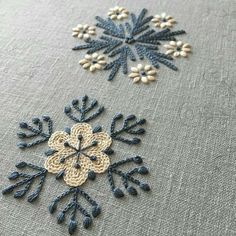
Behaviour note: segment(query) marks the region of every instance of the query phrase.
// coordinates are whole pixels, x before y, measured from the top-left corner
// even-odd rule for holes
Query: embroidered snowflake
[[[104,19],[98,16],[95,18],[98,22],[96,26],[104,30],[102,36],[97,39],[91,39],[84,44],[75,46],[72,50],[78,50],[87,49],[87,53],[90,54],[102,50],[104,54],[108,54],[108,57],[112,58],[111,62],[107,63],[103,70],[111,70],[108,80],[111,80],[115,77],[119,70],[122,70],[123,74],[128,74],[128,62],[129,60],[133,61],[146,59],[151,63],[153,67],[158,68],[160,63],[165,65],[173,70],[177,70],[177,68],[172,62],[173,58],[170,56],[159,52],[158,44],[159,46],[162,41],[174,41],[176,40],[174,36],[180,35],[185,33],[184,29],[172,32],[169,28],[159,31],[150,28],[150,21],[154,18],[151,16],[146,17],[147,10],[143,9],[138,16],[132,13],[130,14],[131,20],[124,23],[118,23],[109,18],[108,19]]]
[[[86,95],[79,100],[75,98],[70,105],[65,107],[64,112],[70,119],[77,123],[70,128],[66,128],[65,131],[59,131],[53,132],[53,124],[51,118],[47,116],[32,119],[32,124],[25,122],[20,122],[20,127],[22,131],[18,133],[18,137],[22,140],[18,145],[19,148],[26,149],[42,143],[48,141],[49,150],[45,152],[47,157],[44,167],[22,161],[16,164],[16,168],[20,171],[14,171],[8,176],[9,180],[16,182],[2,190],[2,194],[13,194],[14,198],[22,198],[28,194],[27,201],[33,203],[39,196],[42,190],[47,176],[51,173],[55,174],[56,180],[64,179],[65,184],[69,186],[65,191],[51,201],[48,208],[50,213],[53,214],[58,210],[57,219],[59,225],[67,220],[68,231],[70,235],[76,231],[78,224],[76,219],[77,211],[82,215],[84,228],[88,228],[92,223],[92,218],[98,216],[102,209],[92,197],[82,189],[88,180],[96,180],[96,174],[106,173],[110,188],[116,198],[120,198],[124,196],[123,190],[116,185],[117,178],[121,178],[121,183],[130,195],[137,195],[139,191],[133,186],[137,186],[144,191],[150,191],[149,185],[141,181],[134,176],[138,174],[145,175],[149,172],[146,167],[141,165],[143,161],[140,156],[128,157],[117,162],[112,162],[111,156],[114,152],[111,148],[112,142],[119,141],[131,145],[139,144],[142,140],[135,136],[145,134],[145,129],[139,127],[145,124],[145,119],[139,119],[134,115],[130,115],[125,118],[119,113],[114,116],[111,122],[109,133],[102,131],[102,126],[96,126],[93,128],[87,123],[103,113],[104,107],[98,105],[97,100],[90,100]],[[85,199],[92,208],[91,213],[81,205],[80,200],[81,197]],[[131,164],[132,163],[140,166],[127,171],[120,170],[122,166]],[[70,196],[72,197],[64,207],[57,209],[62,205],[65,199]],[[123,123],[120,128],[116,128],[122,119]],[[32,173],[24,172],[26,168],[32,171]],[[36,185],[35,189],[29,192]]]

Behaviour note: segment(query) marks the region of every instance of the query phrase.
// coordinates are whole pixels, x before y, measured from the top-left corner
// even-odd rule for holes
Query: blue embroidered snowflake
[[[109,133],[103,132],[101,126],[96,126],[93,128],[87,123],[103,113],[104,107],[98,105],[97,100],[90,100],[88,96],[84,96],[80,99],[74,99],[71,104],[65,107],[64,112],[68,117],[76,123],[72,128],[66,128],[65,131],[57,131],[53,133],[53,124],[52,120],[48,115],[41,118],[33,118],[31,124],[27,122],[21,122],[19,125],[22,131],[17,133],[20,140],[18,147],[24,150],[48,141],[49,150],[45,152],[46,158],[44,167],[22,161],[16,164],[17,171],[13,171],[8,177],[9,180],[15,182],[2,190],[3,195],[12,194],[16,199],[23,198],[27,195],[27,201],[31,203],[35,202],[38,198],[42,190],[47,177],[51,174],[55,174],[56,180],[64,179],[65,183],[65,191],[51,201],[48,208],[50,213],[54,214],[58,209],[57,222],[59,225],[67,220],[68,230],[69,234],[73,234],[77,228],[76,212],[80,212],[83,218],[83,224],[84,228],[88,228],[92,223],[92,218],[98,216],[101,212],[101,208],[97,202],[87,193],[83,190],[85,182],[89,180],[94,181],[96,178],[96,174],[106,173],[109,186],[113,194],[116,198],[120,198],[124,196],[124,192],[121,188],[117,186],[117,180],[121,178],[121,184],[129,194],[134,196],[139,193],[134,186],[138,187],[145,192],[151,190],[148,184],[139,180],[135,175],[139,174],[142,175],[148,174],[148,169],[142,165],[143,159],[139,156],[128,157],[117,162],[113,162],[111,156],[114,152],[111,148],[112,141],[119,141],[131,145],[139,144],[142,140],[136,137],[145,133],[144,129],[139,127],[145,125],[145,119],[138,119],[135,115],[131,115],[124,117],[120,112],[114,116],[111,122]],[[131,165],[132,163],[139,166],[123,172],[122,167],[125,165]],[[87,210],[80,202],[81,198],[85,199],[92,209]],[[68,200],[67,204],[63,206],[64,200]],[[119,124],[122,120],[124,124]]]
[[[135,61],[137,60],[137,55],[140,60],[147,59],[155,68],[159,68],[160,63],[165,65],[173,70],[177,70],[177,67],[172,63],[173,57],[159,52],[158,44],[159,46],[161,41],[174,41],[176,40],[174,36],[180,35],[185,33],[185,30],[172,31],[168,28],[158,32],[155,30],[150,28],[149,22],[153,19],[153,16],[146,17],[147,10],[143,9],[139,15],[137,16],[131,12],[131,22],[127,22],[118,24],[111,19],[104,19],[98,16],[95,18],[98,22],[96,26],[104,30],[102,36],[98,39],[93,40],[89,39],[86,44],[75,46],[73,50],[87,49],[87,53],[90,54],[102,50],[104,54],[108,54],[108,57],[113,58],[113,61],[105,65],[102,69],[111,71],[108,80],[113,80],[120,69],[122,69],[123,74],[128,74],[128,60]]]

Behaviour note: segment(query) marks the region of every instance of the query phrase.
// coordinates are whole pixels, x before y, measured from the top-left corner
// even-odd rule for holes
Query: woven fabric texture
[[[107,236],[136,235],[151,236],[175,236],[192,235],[211,236],[236,235],[236,94],[235,56],[236,8],[234,0],[172,0],[168,1],[154,0],[89,0],[52,1],[48,0],[35,1],[31,0],[1,0],[0,5],[0,105],[1,109],[0,128],[1,147],[0,152],[0,189],[9,185],[7,174],[15,169],[14,165],[21,160],[44,166],[46,158],[42,153],[48,148],[46,143],[24,151],[16,147],[17,139],[18,121],[28,121],[34,116],[49,115],[54,121],[54,132],[75,124],[63,114],[63,108],[73,99],[86,94],[96,99],[106,108],[106,112],[92,121],[91,125],[101,124],[107,132],[114,113],[133,114],[147,119],[146,132],[141,145],[129,147],[122,143],[114,143],[116,153],[111,160],[118,161],[120,157],[139,155],[143,157],[146,165],[150,167],[150,175],[146,178],[152,189],[150,193],[143,192],[136,197],[128,196],[123,199],[114,199],[104,175],[99,173],[95,182],[86,183],[86,189],[102,206],[102,214],[94,220],[92,228],[86,231],[80,224],[76,235]],[[106,81],[107,72],[103,71],[93,74],[81,67],[79,61],[84,58],[85,51],[71,51],[77,40],[71,36],[73,27],[80,23],[94,25],[96,15],[105,16],[110,8],[116,5],[123,6],[130,11],[137,13],[144,7],[148,9],[149,16],[165,12],[173,16],[177,23],[172,27],[186,30],[187,34],[180,39],[191,44],[194,52],[187,59],[182,58],[175,61],[179,71],[175,72],[163,66],[157,73],[157,81],[149,84],[133,84],[131,79],[121,73],[111,82]],[[64,190],[65,185],[57,181],[51,176],[47,180],[39,200],[32,205],[23,200],[17,200],[10,196],[0,196],[0,236],[61,236],[68,235],[67,227],[56,224],[56,218],[48,213],[47,207],[50,201]]]

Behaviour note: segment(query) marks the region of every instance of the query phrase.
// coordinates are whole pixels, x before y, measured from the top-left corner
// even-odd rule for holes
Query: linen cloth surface
[[[0,189],[9,185],[7,174],[15,169],[14,165],[22,160],[43,166],[45,158],[43,152],[48,148],[46,143],[24,151],[16,147],[17,139],[18,121],[30,120],[32,116],[50,115],[54,122],[54,130],[60,130],[73,124],[63,113],[63,109],[72,99],[86,94],[96,99],[106,107],[106,113],[90,123],[102,125],[107,131],[113,115],[118,112],[126,114],[136,114],[139,118],[147,118],[146,133],[140,146],[129,147],[122,143],[115,143],[116,154],[112,157],[114,161],[126,156],[141,155],[150,169],[150,174],[145,178],[152,188],[150,193],[141,192],[137,197],[127,196],[123,199],[115,199],[110,191],[105,175],[98,175],[96,181],[85,184],[85,189],[101,204],[103,214],[94,220],[92,229],[84,230],[78,214],[78,232],[74,235],[116,236],[120,235],[169,236],[197,235],[208,236],[236,235],[236,108],[235,54],[236,12],[235,1],[231,0],[173,0],[169,1],[153,0],[129,0],[123,1],[105,0],[55,1],[43,0],[37,1],[29,0],[13,1],[0,1],[0,69],[1,87],[0,105],[1,109],[0,128],[1,147],[0,152]],[[105,81],[109,73],[105,71],[94,74],[87,72],[77,63],[83,58],[85,51],[72,52],[71,48],[78,42],[71,35],[71,29],[79,23],[95,24],[95,15],[105,17],[109,9],[116,5],[124,6],[131,12],[138,13],[145,7],[150,15],[166,12],[174,17],[178,21],[173,30],[185,29],[188,34],[178,37],[192,45],[194,53],[187,59],[180,59],[175,61],[180,71],[175,72],[162,65],[158,73],[158,81],[147,85],[133,85],[132,80],[120,73],[112,82]],[[28,204],[26,200],[16,200],[11,196],[0,196],[0,236],[51,236],[68,235],[66,226],[56,224],[56,217],[49,214],[47,208],[50,201],[65,189],[65,184],[56,181],[52,175],[47,180],[39,200],[33,204]]]

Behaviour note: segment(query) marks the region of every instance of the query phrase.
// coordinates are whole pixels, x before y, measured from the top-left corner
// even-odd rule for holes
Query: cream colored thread
[[[53,134],[49,140],[48,143],[51,148],[54,147],[58,151],[49,157],[45,162],[45,167],[49,172],[53,173],[57,173],[65,169],[64,179],[67,184],[71,186],[79,186],[83,184],[86,180],[88,176],[88,172],[91,170],[97,173],[102,173],[106,171],[110,164],[110,159],[103,151],[109,147],[113,143],[111,138],[106,132],[101,132],[93,134],[92,128],[89,124],[85,123],[80,123],[73,126],[71,130],[71,134],[69,136],[67,133],[58,131]],[[76,161],[77,153],[75,149],[79,147],[79,142],[81,142],[81,150],[85,149],[86,150],[82,151],[79,157],[79,162],[80,168],[75,168],[74,165]],[[85,148],[91,145],[93,141],[97,141],[97,145],[91,147],[87,149]],[[96,156],[96,160],[92,161],[86,156]],[[63,143],[68,142],[72,147],[65,147]],[[81,141],[78,138],[79,134],[83,137]],[[65,162],[61,163],[61,158],[65,158]]]

